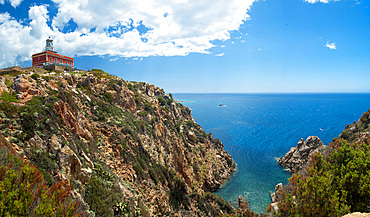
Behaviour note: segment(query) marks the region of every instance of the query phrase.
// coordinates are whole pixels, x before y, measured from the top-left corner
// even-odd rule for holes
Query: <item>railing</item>
[[[65,67],[69,67],[72,68],[72,64],[66,64],[60,63],[53,61],[51,62],[49,62],[43,63],[43,66],[53,65],[57,65]]]

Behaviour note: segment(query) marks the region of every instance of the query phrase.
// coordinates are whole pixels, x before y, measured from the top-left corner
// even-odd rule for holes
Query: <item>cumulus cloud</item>
[[[192,53],[203,53],[210,54],[209,49],[215,46],[212,41],[217,40],[224,41],[230,39],[230,32],[239,29],[240,25],[249,18],[248,11],[255,0],[206,0],[202,1],[192,0],[165,0],[149,1],[123,0],[99,1],[75,0],[52,0],[57,8],[57,14],[49,21],[47,6],[43,5],[30,7],[29,14],[30,23],[26,24],[11,17],[8,13],[0,14],[0,46],[7,49],[0,49],[0,56],[8,56],[0,61],[0,66],[12,64],[18,60],[29,60],[31,53],[37,49],[41,52],[44,45],[44,40],[49,36],[53,37],[55,49],[60,53],[71,56],[92,55],[106,55],[116,57],[179,56],[183,56]],[[69,32],[65,30],[72,21],[77,27]],[[11,0],[12,4],[19,5],[22,0]],[[16,46],[24,48],[19,50]]]
[[[23,0],[9,0],[12,6],[15,8],[20,5]]]
[[[224,56],[224,53],[221,53],[219,54],[214,55],[218,57]]]
[[[20,5],[23,0],[8,0],[13,7],[15,8]],[[5,0],[0,0],[0,4],[5,4]]]
[[[331,43],[327,42],[325,46],[326,47],[332,50],[335,50],[336,48],[335,42]]]

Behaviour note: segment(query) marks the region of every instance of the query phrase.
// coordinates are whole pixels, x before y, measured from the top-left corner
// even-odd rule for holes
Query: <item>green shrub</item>
[[[96,169],[94,169],[93,173],[87,184],[84,189],[83,195],[86,201],[89,205],[91,210],[95,212],[96,216],[114,216],[113,209],[115,205],[121,202],[120,197],[120,190],[116,182],[114,177],[111,172],[101,165],[96,163],[95,165]]]
[[[10,89],[12,88],[13,82],[6,78],[5,81],[6,86]]]
[[[0,216],[77,216],[77,209],[78,203],[72,201],[72,198],[70,197],[72,188],[66,181],[62,182],[57,182],[49,188],[44,183],[44,179],[41,173],[35,166],[16,157],[15,151],[8,148],[3,138],[0,138],[0,156],[4,156],[5,158],[0,159]]]
[[[165,99],[163,97],[159,97],[158,99],[159,103],[161,106],[165,106],[167,104]]]
[[[149,111],[147,112],[152,112],[153,111],[153,107],[152,106],[149,102],[145,102],[144,105],[144,110]]]
[[[35,149],[29,156],[29,157],[32,163],[36,165],[43,175],[48,185],[51,186],[53,182],[52,175],[55,171],[57,167],[56,166],[55,162],[56,160],[55,156],[51,157],[53,156],[49,153],[44,152],[36,150]]]
[[[115,102],[114,101],[114,98],[112,94],[108,92],[106,92],[103,94],[103,98],[106,102],[111,103]]]
[[[300,175],[294,174],[290,180],[293,187],[293,195],[295,196],[297,203],[295,203],[291,194],[285,194],[282,201],[279,204],[280,211],[279,216],[341,216],[349,212],[353,212],[357,211],[364,212],[368,212],[368,206],[370,203],[370,175],[368,171],[370,170],[370,146],[366,144],[359,145],[355,143],[351,144],[343,140],[336,140],[331,145],[334,150],[325,160],[321,154],[316,154],[313,159],[313,165],[309,168],[307,177],[302,178]]]
[[[1,111],[7,116],[5,117],[10,117],[14,115],[17,115],[19,110],[19,107],[8,102],[4,102],[0,103],[0,111]]]
[[[11,93],[9,93],[5,91],[3,91],[0,99],[4,102],[16,102],[20,101],[16,98],[16,94],[15,92]]]
[[[30,77],[36,81],[37,81],[40,76],[41,75],[35,73],[30,76]]]

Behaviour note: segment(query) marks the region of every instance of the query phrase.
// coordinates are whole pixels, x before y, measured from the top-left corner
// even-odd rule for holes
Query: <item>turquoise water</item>
[[[211,132],[215,138],[219,138],[223,143],[225,148],[237,164],[237,171],[232,176],[216,193],[237,207],[237,197],[247,195],[251,209],[257,212],[264,212],[270,200],[270,191],[274,190],[275,185],[280,182],[286,184],[290,174],[277,164],[276,158],[284,155],[291,147],[295,147],[300,138],[306,139],[310,135],[318,136],[326,144],[339,135],[346,125],[358,120],[363,113],[370,109],[370,94],[173,94],[175,99],[193,102],[182,103],[192,109],[192,114],[196,122],[200,124],[207,133]],[[227,105],[220,108],[220,104]]]

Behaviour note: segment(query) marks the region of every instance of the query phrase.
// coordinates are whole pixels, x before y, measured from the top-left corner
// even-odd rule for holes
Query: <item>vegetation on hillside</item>
[[[279,204],[279,212],[276,216],[341,216],[351,212],[369,212],[370,196],[370,145],[364,143],[362,144],[351,143],[341,139],[337,139],[331,145],[333,151],[326,160],[321,154],[316,154],[312,160],[313,164],[308,170],[308,175],[304,177],[294,173],[290,180],[292,187],[292,194],[285,192],[282,200]],[[270,206],[267,210],[271,210]]]
[[[0,216],[77,216],[78,202],[73,201],[71,197],[71,192],[72,188],[67,181],[58,181],[49,187],[47,186],[43,176],[39,170],[35,166],[28,162],[21,159],[17,154],[4,139],[0,134]]]

